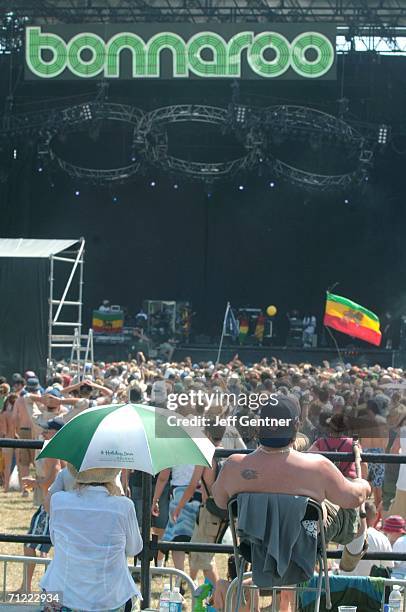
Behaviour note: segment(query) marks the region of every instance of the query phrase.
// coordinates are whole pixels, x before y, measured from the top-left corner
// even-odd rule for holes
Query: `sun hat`
[[[399,515],[393,515],[385,519],[382,529],[385,532],[389,533],[393,533],[406,534],[406,521]]]
[[[108,489],[111,494],[116,495],[120,495],[122,493],[116,483],[117,478],[121,470],[116,468],[92,468],[78,472],[74,466],[67,461],[67,468],[69,472],[75,479],[77,484],[85,485],[94,484],[108,484]]]

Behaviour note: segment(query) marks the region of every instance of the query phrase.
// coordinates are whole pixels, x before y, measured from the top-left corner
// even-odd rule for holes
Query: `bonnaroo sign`
[[[291,79],[300,78],[335,78],[335,30],[328,26],[303,31],[304,25],[272,24],[272,32],[255,24],[236,32],[237,26],[222,26],[211,24],[210,30],[199,31],[197,26],[171,24],[167,31],[159,31],[159,24],[141,24],[131,28],[121,29],[117,26],[86,26],[86,32],[78,26],[62,26],[48,27],[46,32],[40,27],[27,27],[25,43],[25,74],[27,79],[83,79],[102,78],[111,79],[204,78],[231,78],[266,79],[282,77]]]

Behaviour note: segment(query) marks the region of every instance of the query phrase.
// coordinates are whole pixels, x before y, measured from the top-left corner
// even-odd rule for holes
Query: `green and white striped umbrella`
[[[187,426],[173,426],[168,418],[177,413],[145,405],[129,404],[114,405],[86,409],[62,427],[41,452],[38,458],[58,458],[69,462],[79,471],[94,468],[123,468],[143,471],[154,475],[166,468],[187,464],[211,466],[215,447],[202,433],[199,429]]]

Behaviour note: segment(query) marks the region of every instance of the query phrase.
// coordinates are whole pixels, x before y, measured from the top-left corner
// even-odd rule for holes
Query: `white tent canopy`
[[[7,258],[12,258],[16,257],[25,258],[48,258],[51,256],[61,252],[78,242],[78,239],[67,239],[63,240],[55,239],[25,239],[21,238],[17,239],[0,238],[0,257]]]

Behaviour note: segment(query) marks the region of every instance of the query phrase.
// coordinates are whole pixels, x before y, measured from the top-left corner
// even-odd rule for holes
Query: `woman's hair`
[[[76,482],[73,488],[79,491],[80,491],[87,487],[92,486],[104,486],[107,490],[110,496],[121,496],[122,494],[120,490],[114,482],[98,483],[100,482],[90,483],[80,483]]]

